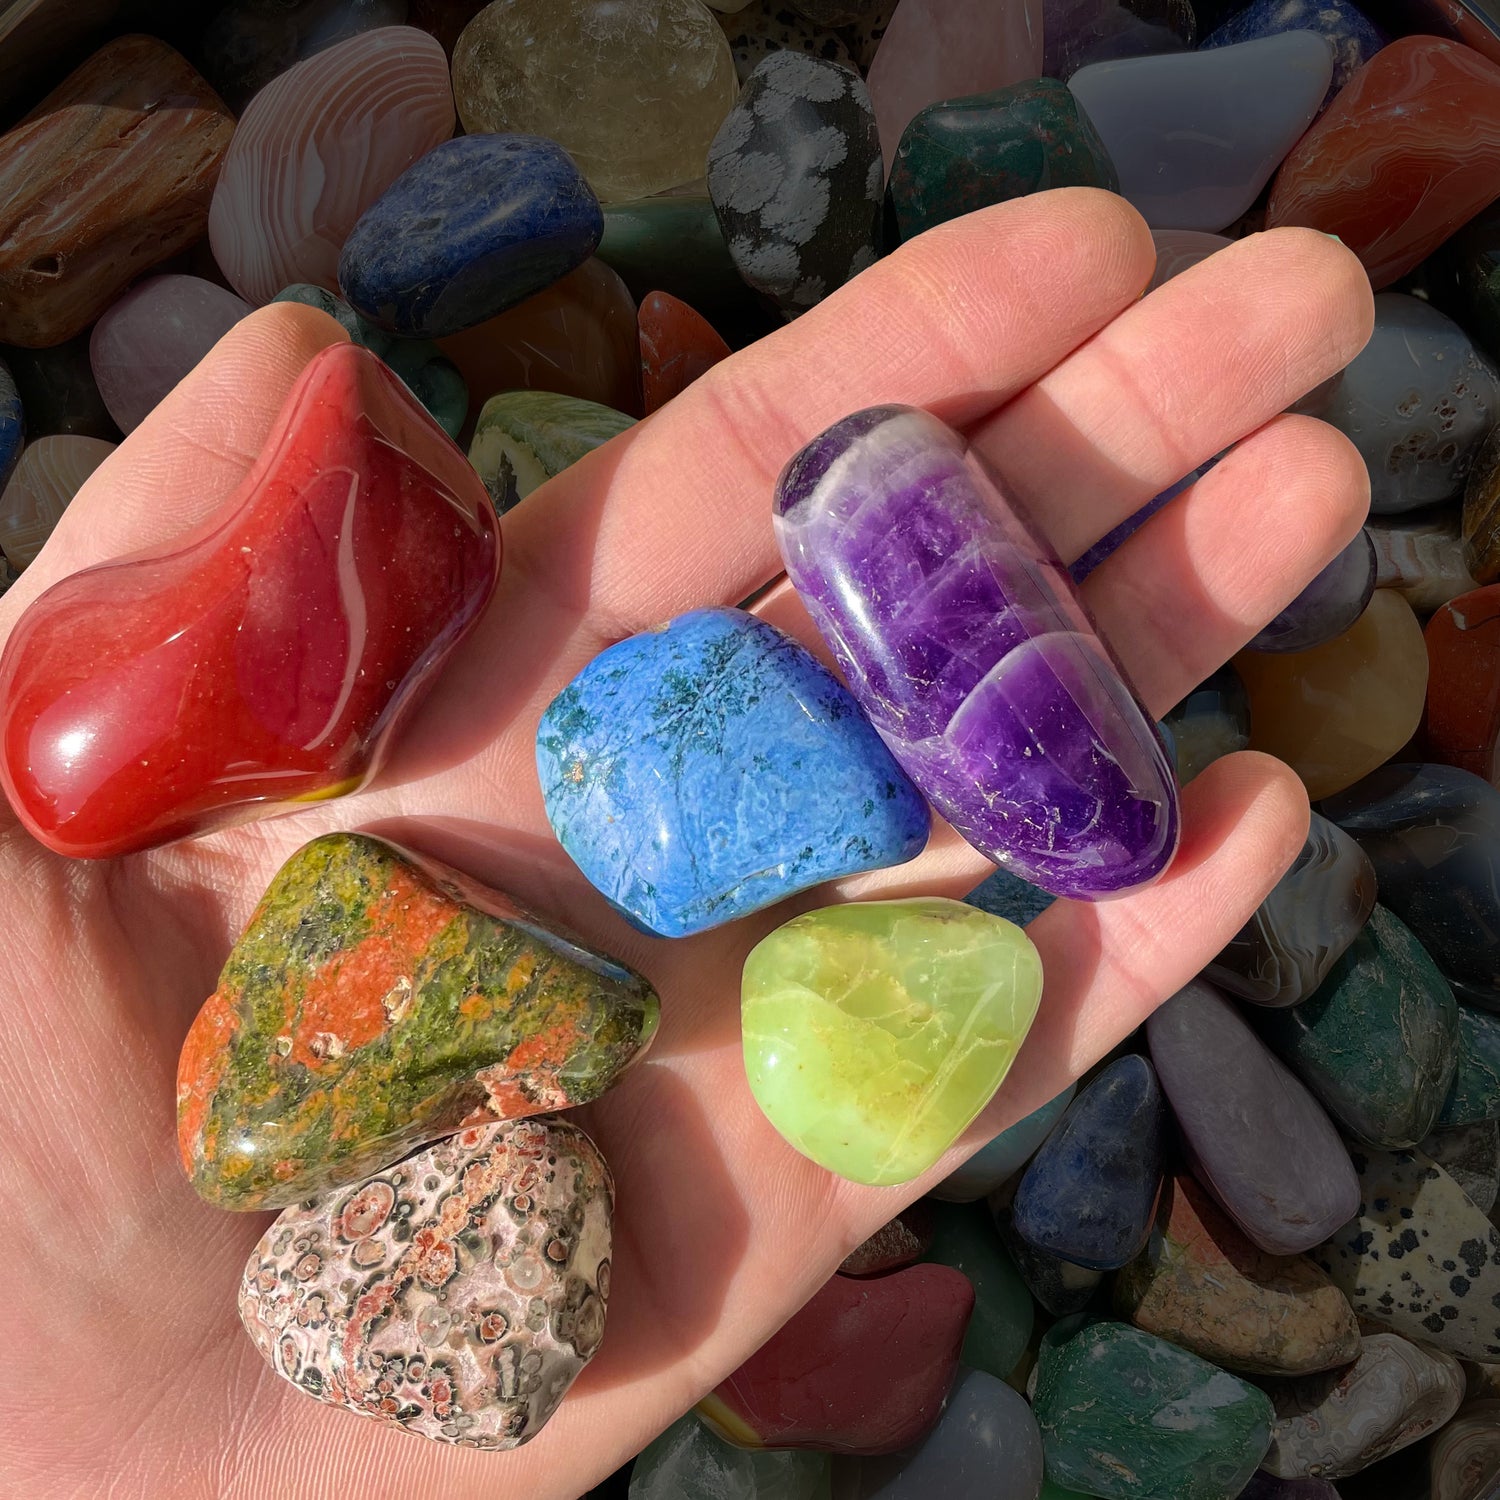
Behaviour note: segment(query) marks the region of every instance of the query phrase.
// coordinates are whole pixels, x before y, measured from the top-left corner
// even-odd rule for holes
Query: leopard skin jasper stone
[[[178,1135],[183,1164],[200,1195],[221,1207],[246,1210],[285,1206],[377,1172],[422,1144],[476,1121],[520,1118],[586,1103],[602,1094],[649,1042],[657,1024],[658,1000],[643,977],[545,928],[502,895],[456,872],[370,836],[338,832],[312,841],[291,857],[274,878],[185,1040],[178,1071]]]

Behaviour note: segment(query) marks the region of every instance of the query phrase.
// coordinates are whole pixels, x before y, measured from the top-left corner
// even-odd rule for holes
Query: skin
[[[1287,228],[1241,241],[1141,300],[1155,261],[1147,227],[1120,198],[1069,189],[1001,205],[922,235],[793,324],[718,366],[664,410],[567,471],[505,518],[506,565],[497,597],[370,791],[279,819],[109,863],[71,863],[43,851],[12,823],[0,832],[0,994],[6,1044],[0,1051],[1,1342],[15,1364],[0,1434],[0,1477],[7,1492],[49,1497],[234,1496],[575,1500],[738,1365],[824,1281],[844,1255],[993,1134],[1056,1094],[1200,969],[1239,928],[1301,846],[1308,803],[1285,766],[1249,752],[1218,761],[1185,791],[1182,851],[1163,880],[1100,906],[1060,901],[1030,926],[1047,974],[1041,1013],[1009,1081],[956,1149],[925,1179],[881,1190],[847,1184],[791,1151],[758,1112],[744,1081],[738,1026],[739,968],[753,942],[796,911],[837,899],[967,893],[990,867],[944,828],[920,859],[686,941],[649,940],[622,925],[574,871],[549,834],[533,765],[533,733],[547,702],[604,646],[687,609],[742,600],[780,575],[769,515],[773,479],[795,448],[850,410],[882,401],[912,402],[966,428],[1067,560],[1205,458],[1238,441],[1235,452],[1146,526],[1087,582],[1085,597],[1151,713],[1159,716],[1275,615],[1352,535],[1368,509],[1365,470],[1348,441],[1316,420],[1277,414],[1356,355],[1371,330],[1371,292],[1358,262],[1329,237]],[[352,826],[403,838],[500,886],[647,973],[662,994],[663,1022],[653,1052],[608,1097],[580,1113],[618,1178],[614,1287],[605,1346],[543,1433],[507,1455],[447,1450],[309,1401],[268,1371],[239,1327],[233,1299],[243,1263],[269,1216],[220,1212],[198,1201],[182,1176],[173,1142],[175,1065],[181,1040],[258,895],[288,853],[319,832]],[[224,500],[250,464],[298,370],[342,331],[315,309],[280,304],[240,323],[85,485],[38,561],[0,603],[0,637],[43,588],[74,570],[176,536]],[[810,642],[813,631],[783,582],[758,607]]]

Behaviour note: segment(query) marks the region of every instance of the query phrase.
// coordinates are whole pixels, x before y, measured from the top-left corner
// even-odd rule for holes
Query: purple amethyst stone
[[[1377,557],[1369,532],[1362,529],[1279,615],[1246,644],[1249,650],[1278,653],[1303,651],[1324,643],[1344,633],[1355,624],[1370,602],[1377,582]]]
[[[943,816],[980,852],[1047,891],[1093,900],[1123,892],[1157,877],[1174,856],[1179,834],[1178,788],[1162,742],[1098,637],[1067,571],[1019,515],[961,436],[925,411],[890,405],[858,412],[823,433],[791,460],[776,486],[775,528],[788,574],[838,661],[848,684],[903,768]]]

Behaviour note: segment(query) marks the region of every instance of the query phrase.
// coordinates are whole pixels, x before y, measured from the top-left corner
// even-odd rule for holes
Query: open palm
[[[109,863],[71,863],[44,852],[12,822],[0,834],[0,1199],[9,1222],[0,1249],[9,1412],[0,1427],[0,1489],[37,1496],[469,1497],[574,1500],[718,1382],[813,1293],[845,1253],[990,1135],[1055,1094],[1199,969],[1236,930],[1299,848],[1307,820],[1301,787],[1280,763],[1246,753],[1216,763],[1186,790],[1182,852],[1165,878],[1140,894],[1098,906],[1060,901],[1030,927],[1047,972],[1041,1014],[1008,1083],[956,1152],[927,1179],[891,1190],[854,1187],[796,1155],[761,1117],[744,1081],[737,1019],[742,957],[787,908],[674,944],[630,931],[586,885],[549,835],[533,764],[535,725],[550,698],[605,645],[693,607],[742,601],[778,577],[769,498],[777,469],[806,439],[850,410],[883,401],[922,405],[967,431],[1068,560],[1163,488],[1236,440],[1236,451],[1135,535],[1084,587],[1089,604],[1151,714],[1160,715],[1273,616],[1353,533],[1366,512],[1367,478],[1353,447],[1324,424],[1279,412],[1357,353],[1371,328],[1369,286],[1356,260],[1324,236],[1288,229],[1242,241],[1140,300],[1154,267],[1150,234],[1120,198],[1071,189],[1004,205],[923,235],[797,322],[717,367],[662,412],[579,463],[506,517],[503,580],[486,618],[450,666],[374,789],[291,816]],[[223,1213],[198,1202],[177,1165],[173,1088],[179,1043],[262,888],[291,851],[321,831],[354,826],[384,833],[473,872],[642,970],[662,994],[662,1025],[652,1052],[604,1099],[580,1114],[617,1176],[613,1295],[604,1347],[543,1433],[508,1455],[449,1450],[315,1404],[271,1374],[237,1324],[234,1292],[266,1215]],[[273,305],[240,324],[89,481],[39,560],[0,605],[0,639],[41,589],[80,567],[173,537],[225,499],[251,462],[300,368],[341,330],[312,309]],[[802,899],[966,893],[990,866],[943,828],[921,859]],[[784,586],[759,608],[813,644],[811,627]]]

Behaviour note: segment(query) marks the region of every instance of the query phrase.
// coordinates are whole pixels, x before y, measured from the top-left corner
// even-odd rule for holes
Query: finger
[[[294,304],[273,304],[255,311],[233,327],[86,482],[64,513],[42,553],[0,603],[0,633],[7,630],[27,604],[51,584],[79,569],[171,540],[192,527],[229,498],[258,456],[291,388],[309,360],[322,348],[349,337],[331,317],[315,309]]]
[[[1023,509],[1037,522],[1065,562],[1070,562],[1163,489],[1262,425],[1349,362],[1365,344],[1374,322],[1369,280],[1357,259],[1332,238],[1304,229],[1277,229],[1234,243],[1150,293],[970,435],[977,449],[995,465]]]

